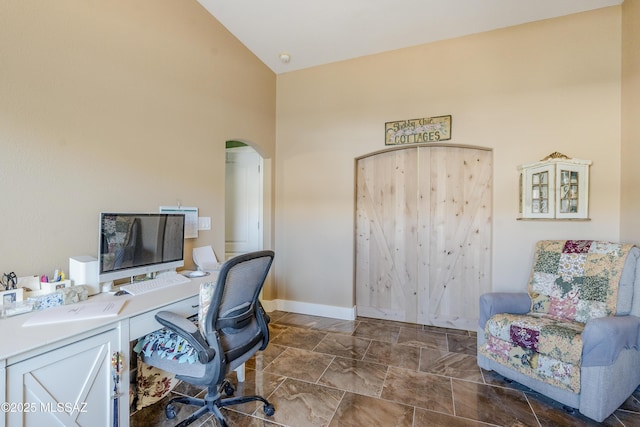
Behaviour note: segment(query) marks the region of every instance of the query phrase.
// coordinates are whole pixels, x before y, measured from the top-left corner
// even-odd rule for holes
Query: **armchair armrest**
[[[582,335],[583,343],[582,366],[608,366],[615,362],[620,352],[623,348],[634,348],[638,349],[640,329],[640,318],[630,315],[624,316],[615,316],[591,319],[587,323]]]
[[[523,314],[528,313],[531,309],[531,300],[529,294],[525,292],[517,293],[497,292],[484,294],[480,296],[479,325],[483,329],[487,321],[495,314],[500,313]]]
[[[177,314],[167,311],[161,311],[155,314],[156,320],[165,327],[172,330],[189,342],[189,344],[193,346],[198,355],[198,361],[203,364],[206,364],[214,358],[216,353],[215,350],[210,347],[196,326],[190,321]]]

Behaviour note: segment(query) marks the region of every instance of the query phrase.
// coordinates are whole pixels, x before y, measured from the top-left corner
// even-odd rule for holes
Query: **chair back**
[[[231,369],[243,363],[259,349],[265,348],[269,338],[267,323],[268,319],[259,302],[259,296],[272,263],[274,256],[274,251],[264,250],[240,255],[230,259],[223,264],[215,286],[209,307],[204,317],[202,327],[208,342],[212,347],[221,349]]]

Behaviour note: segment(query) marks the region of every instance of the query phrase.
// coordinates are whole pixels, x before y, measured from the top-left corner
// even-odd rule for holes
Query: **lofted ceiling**
[[[261,60],[277,74],[353,58],[460,36],[621,4],[623,0],[198,0],[211,14]],[[280,58],[281,52],[290,55],[290,61],[284,64]]]

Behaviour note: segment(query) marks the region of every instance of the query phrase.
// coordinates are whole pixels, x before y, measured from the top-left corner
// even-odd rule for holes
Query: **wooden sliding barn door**
[[[479,294],[490,291],[491,244],[492,154],[490,150],[448,145],[425,145],[389,150],[358,159],[357,164],[356,237],[356,303],[359,316],[379,318],[462,329],[476,330]]]
[[[415,255],[417,244],[417,148],[402,150],[395,150],[360,159],[357,164],[356,241],[356,300],[358,315],[369,317],[415,322],[417,318],[416,296],[417,292],[417,260]]]

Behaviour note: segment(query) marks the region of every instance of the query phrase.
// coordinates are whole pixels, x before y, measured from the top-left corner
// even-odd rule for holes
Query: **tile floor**
[[[476,363],[476,335],[470,332],[362,318],[349,321],[274,311],[271,315],[271,341],[268,348],[247,363],[246,380],[237,387],[236,394],[260,394],[268,398],[276,409],[275,415],[267,418],[262,411],[262,405],[254,402],[223,410],[229,426],[294,426],[405,427],[512,426],[640,426],[640,389],[603,423],[599,424],[578,414],[569,414],[558,404],[516,383],[509,383],[492,372],[481,370]],[[177,419],[167,421],[163,411],[168,398],[131,415],[131,426],[172,426],[194,411],[194,407],[176,405],[179,409]],[[203,391],[182,382],[174,393],[194,395]],[[206,414],[191,426],[218,427],[218,422]],[[238,385],[233,373],[230,378]]]

